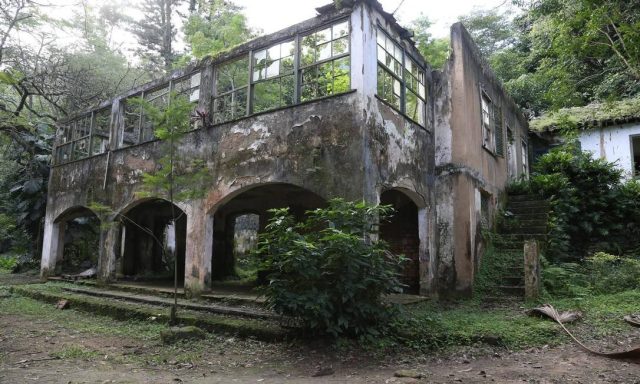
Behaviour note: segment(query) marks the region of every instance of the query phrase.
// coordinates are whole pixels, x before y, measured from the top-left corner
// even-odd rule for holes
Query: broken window
[[[295,48],[294,41],[290,40],[253,53],[252,69],[253,67],[252,79],[253,89],[252,87],[253,112],[260,112],[280,107],[294,104],[294,92],[295,88],[294,67],[294,56]]]
[[[502,106],[495,106],[494,109],[495,145],[495,154],[499,156],[504,156],[504,140],[503,123]]]
[[[91,145],[91,155],[101,154],[108,150],[110,133],[110,124],[111,106],[109,106],[94,112]]]
[[[139,132],[141,116],[141,108],[140,104],[133,102],[133,99],[141,97],[141,94],[140,94],[127,98],[124,102],[124,125],[122,133],[122,136],[119,147],[126,147],[132,145],[138,144],[139,140]]]
[[[165,84],[149,91],[145,91],[143,98],[147,104],[163,112],[169,104],[169,92],[170,88],[169,84]],[[147,142],[155,139],[154,127],[152,119],[149,117],[147,112],[143,108],[141,112],[141,138],[140,142]]]
[[[493,153],[495,152],[494,120],[493,104],[491,100],[485,92],[481,92],[481,97],[482,119],[481,121],[483,142],[483,147]]]
[[[528,175],[528,169],[529,171],[528,164],[528,149],[527,142],[523,140],[522,143],[522,159],[523,173],[524,175]]]
[[[91,113],[81,117],[70,123],[72,134],[73,143],[72,148],[72,156],[71,160],[78,160],[89,156],[89,141],[91,125]]]
[[[405,65],[404,76],[406,88],[406,94],[404,106],[406,115],[415,122],[423,126],[425,125],[425,106],[426,102],[425,79],[425,72],[414,60],[407,56],[405,59]]]
[[[213,121],[215,124],[230,121],[247,115],[248,111],[247,106],[247,96],[249,80],[249,58],[248,55],[216,67],[215,72],[215,95],[213,103]]]
[[[175,93],[176,97],[183,97],[188,98],[189,102],[196,104],[199,102],[200,97],[200,93],[201,73],[197,72],[189,75],[181,79],[176,80],[172,82],[172,91]]]
[[[424,69],[414,60],[404,52],[403,48],[379,28],[377,34],[377,57],[378,61],[377,76],[377,94],[382,100],[420,125],[425,126],[426,120],[426,85]]]
[[[301,42],[300,75],[301,92],[300,97],[301,101],[306,101],[347,91],[350,89],[349,21],[343,21],[314,32],[303,37]]]

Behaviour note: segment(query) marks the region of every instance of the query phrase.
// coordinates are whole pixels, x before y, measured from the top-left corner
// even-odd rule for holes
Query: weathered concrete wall
[[[582,150],[591,152],[596,157],[602,158],[610,162],[615,162],[617,167],[622,170],[626,178],[630,178],[634,176],[633,169],[634,162],[633,155],[633,149],[631,145],[632,136],[640,135],[640,124],[632,123],[631,124],[617,125],[592,129],[585,131],[581,131],[578,139],[580,142]],[[640,147],[635,150],[640,152]]]
[[[471,294],[473,281],[482,253],[481,224],[481,200],[484,195],[489,199],[488,209],[491,216],[495,213],[508,179],[507,138],[507,125],[514,132],[516,144],[527,138],[527,122],[511,98],[506,94],[482,57],[467,31],[458,23],[451,28],[451,56],[442,74],[435,75],[435,128],[436,142],[435,155],[437,180],[436,193],[439,240],[438,248],[439,262],[439,291],[444,294],[454,292]],[[492,152],[483,147],[481,93],[486,92],[494,105],[501,107],[503,122],[502,140],[505,144],[503,156]],[[516,159],[518,172],[522,172],[521,159],[521,145],[517,145]]]

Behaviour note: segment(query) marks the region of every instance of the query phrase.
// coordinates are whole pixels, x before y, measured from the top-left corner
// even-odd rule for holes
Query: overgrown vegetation
[[[582,261],[590,252],[603,251],[620,255],[634,253],[640,231],[640,183],[635,180],[624,180],[621,172],[614,164],[602,159],[595,159],[591,153],[580,151],[576,141],[571,140],[566,144],[552,150],[547,154],[541,156],[534,166],[534,172],[529,180],[516,185],[510,190],[538,194],[551,201],[552,210],[549,222],[550,228],[547,258],[552,262]]]
[[[305,221],[297,222],[287,209],[275,209],[264,234],[260,236],[257,255],[265,260],[263,267],[267,272],[269,283],[264,290],[269,307],[281,314],[299,319],[305,328],[315,334],[327,334],[333,336],[347,335],[363,337],[375,337],[388,323],[396,312],[394,307],[383,303],[383,295],[400,291],[399,275],[402,259],[389,253],[385,243],[376,239],[378,218],[383,220],[391,214],[391,208],[387,206],[372,206],[362,202],[348,202],[341,199],[333,199],[327,207],[308,212]]]

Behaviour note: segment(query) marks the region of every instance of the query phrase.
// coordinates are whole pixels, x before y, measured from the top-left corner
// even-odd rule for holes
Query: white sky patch
[[[379,0],[386,12],[393,12],[398,9],[395,15],[402,25],[407,25],[422,13],[435,23],[430,32],[436,37],[447,37],[449,33],[449,27],[457,21],[458,17],[469,13],[475,8],[489,9],[499,7],[506,9],[506,5],[511,1],[499,0],[449,0],[443,1],[415,0]],[[235,0],[236,4],[243,6],[250,26],[261,29],[266,34],[271,33],[315,16],[316,14],[315,8],[328,4],[332,0],[272,0],[268,1],[260,0]]]

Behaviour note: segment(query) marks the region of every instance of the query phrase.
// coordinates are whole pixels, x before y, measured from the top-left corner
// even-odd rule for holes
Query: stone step
[[[511,227],[527,227],[529,226],[534,227],[538,227],[542,226],[546,228],[548,223],[548,217],[538,218],[530,218],[524,215],[519,215],[514,217],[514,218],[510,220],[506,220],[502,226],[506,228]]]
[[[501,237],[505,243],[514,241],[519,242],[523,242],[526,240],[530,240],[532,239],[542,241],[546,241],[546,234],[530,233],[520,233],[516,234],[502,234]]]
[[[522,207],[506,206],[505,211],[510,213],[518,217],[522,215],[529,215],[533,214],[538,215],[543,215],[547,216],[549,209],[546,207],[538,207],[532,206],[534,207],[528,206]]]
[[[54,304],[63,299],[68,300],[71,309],[92,313],[92,315],[101,315],[111,317],[117,320],[127,321],[132,319],[147,320],[151,319],[161,324],[169,324],[169,311],[166,304],[161,305],[130,301],[107,297],[98,297],[72,292],[50,283],[43,284],[14,286],[10,289],[15,294],[41,301]],[[280,326],[281,320],[264,319],[225,315],[214,313],[205,313],[184,308],[177,310],[177,320],[179,324],[196,326],[208,331],[253,338],[265,341],[276,341],[288,338],[291,334],[288,330]],[[289,327],[296,325],[292,322]]]
[[[522,276],[509,276],[503,277],[502,276],[501,281],[504,286],[523,286],[524,282],[524,276],[520,275]]]
[[[529,207],[545,209],[549,209],[550,205],[548,201],[544,200],[536,200],[534,201],[509,201],[507,204],[507,208],[525,208]]]
[[[514,286],[508,285],[502,285],[498,286],[498,288],[503,293],[511,295],[524,296],[525,290],[524,286],[520,286],[518,285]]]
[[[545,225],[543,226],[510,226],[501,230],[501,235],[510,234],[528,234],[526,233],[541,235],[547,235],[547,226]]]
[[[512,214],[507,216],[507,221],[540,221],[546,223],[548,220],[548,213],[544,212],[520,213],[509,212]]]
[[[203,292],[200,297],[201,300],[216,303],[221,303],[232,306],[248,306],[260,308],[264,305],[264,298],[252,293],[248,291],[231,290],[227,287],[225,288],[218,286],[209,291]],[[109,290],[138,294],[150,295],[158,297],[173,298],[173,288],[169,287],[160,287],[151,285],[146,285],[134,282],[126,281],[119,281],[106,285]],[[75,280],[70,278],[60,277],[51,277],[47,280],[54,282],[69,282],[78,285],[90,287],[97,287],[97,282],[91,279]],[[178,292],[178,298],[185,298],[184,290],[179,287]]]
[[[525,194],[519,195],[515,195],[509,194],[508,197],[508,201],[512,202],[519,201],[536,201],[543,200],[540,195]]]
[[[105,289],[95,288],[86,288],[64,287],[62,290],[76,294],[115,299],[123,301],[140,303],[163,306],[171,306],[174,299],[163,297],[131,293]],[[251,308],[243,308],[208,304],[202,304],[189,301],[182,299],[178,299],[178,307],[190,310],[231,316],[261,319],[276,319],[277,315],[265,311],[261,311]]]

